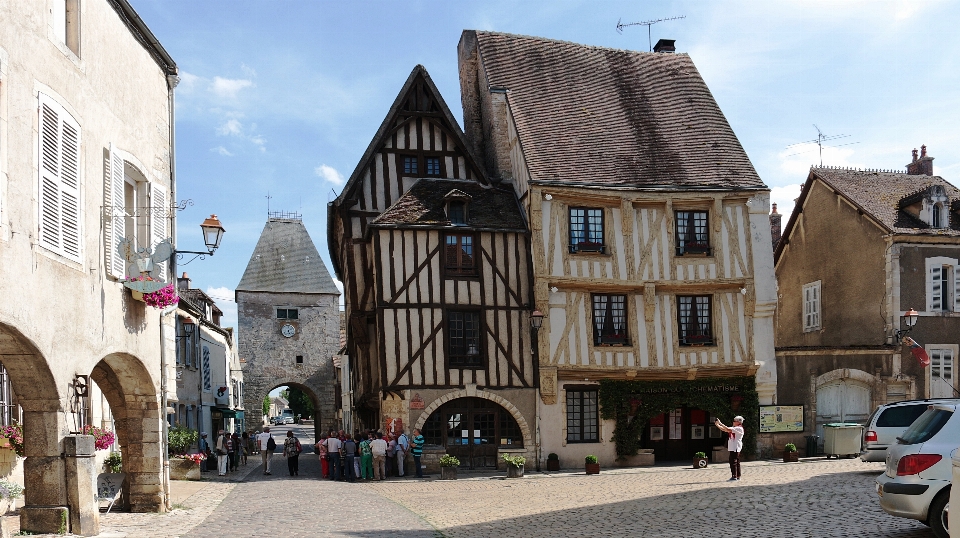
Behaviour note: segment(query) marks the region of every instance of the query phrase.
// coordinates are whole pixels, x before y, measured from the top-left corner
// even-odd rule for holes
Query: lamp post
[[[219,247],[225,230],[216,215],[212,214],[200,224],[205,244],[207,251],[196,251],[174,250],[177,260],[182,259],[184,254],[194,254],[195,256],[181,265],[185,265],[191,262],[198,257],[204,260],[205,256],[212,256]],[[177,270],[174,270],[175,275]]]
[[[895,340],[898,342],[902,341],[903,337],[913,329],[917,322],[920,314],[915,310],[911,308],[901,316],[901,328],[895,331]]]
[[[543,322],[544,314],[540,311],[535,309],[530,316],[532,355],[535,375],[537,378],[534,383],[539,383],[539,339],[538,334]],[[540,399],[537,396],[536,437],[535,445],[536,449],[536,471],[540,471],[541,450],[539,421]]]

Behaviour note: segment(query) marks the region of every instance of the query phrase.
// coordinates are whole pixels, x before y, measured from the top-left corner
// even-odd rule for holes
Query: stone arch
[[[125,353],[114,353],[106,356],[97,363],[90,374],[91,379],[99,386],[111,408],[116,427],[116,434],[122,455],[123,471],[127,476],[125,487],[130,510],[134,512],[163,512],[165,508],[162,481],[162,463],[166,456],[162,453],[160,400],[156,384],[143,363],[135,357]]]
[[[528,453],[535,452],[533,435],[528,423],[515,405],[499,395],[480,390],[472,391],[461,389],[446,394],[435,400],[424,409],[417,421],[414,429],[421,430],[429,417],[444,404],[450,401],[461,398],[479,398],[488,400],[496,403],[509,412],[519,426],[523,437],[524,445]]]
[[[254,401],[258,402],[254,409],[245,405],[245,416],[250,418],[248,429],[252,428],[256,429],[263,423],[262,404],[264,397],[277,388],[285,386],[297,388],[309,397],[313,403],[315,416],[314,421],[314,425],[315,435],[334,428],[327,425],[331,423],[331,417],[327,417],[320,405],[320,401],[317,390],[308,384],[301,381],[280,381],[270,385],[262,385],[263,389],[256,391],[260,393]],[[250,392],[246,390],[246,381],[245,384],[245,398]]]
[[[815,379],[815,388],[819,388],[824,385],[839,380],[852,380],[860,382],[872,387],[876,383],[876,379],[873,375],[861,370],[844,368],[846,369],[836,369],[819,376]]]

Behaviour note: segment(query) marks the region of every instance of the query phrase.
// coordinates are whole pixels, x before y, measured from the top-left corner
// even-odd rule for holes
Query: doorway
[[[871,388],[864,383],[851,379],[840,379],[823,385],[816,389],[817,407],[817,434],[823,440],[823,424],[848,422],[864,424],[871,413]]]
[[[523,448],[523,438],[517,422],[508,411],[494,402],[480,398],[460,398],[448,402],[432,413],[425,423],[421,432],[425,439],[427,445],[437,445],[443,447],[447,453],[460,459],[460,468],[472,469],[497,468],[498,448]]]

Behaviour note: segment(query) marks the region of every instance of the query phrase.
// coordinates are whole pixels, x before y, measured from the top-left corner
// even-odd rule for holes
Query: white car
[[[896,443],[896,438],[902,434],[931,404],[939,403],[948,404],[960,404],[960,399],[927,399],[925,400],[908,400],[879,406],[866,422],[863,437],[863,450],[860,457],[863,462],[880,462],[885,461],[887,448]]]
[[[936,403],[929,406],[896,441],[887,451],[885,473],[876,478],[876,488],[882,509],[891,515],[918,520],[929,525],[937,538],[949,538],[947,517],[952,473],[952,457],[960,442],[960,416],[956,412],[960,405]]]

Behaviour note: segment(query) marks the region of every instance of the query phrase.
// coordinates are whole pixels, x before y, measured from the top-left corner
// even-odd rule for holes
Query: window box
[[[570,253],[586,252],[605,253],[605,246],[601,243],[591,242],[587,242],[585,241],[570,245]]]
[[[713,344],[712,335],[688,335],[683,338],[681,343],[685,345],[694,346],[701,346]]]
[[[600,338],[600,345],[626,345],[626,335],[602,335]]]
[[[682,256],[688,254],[695,254],[712,255],[712,249],[708,244],[700,243],[689,243],[676,248],[676,256]]]

